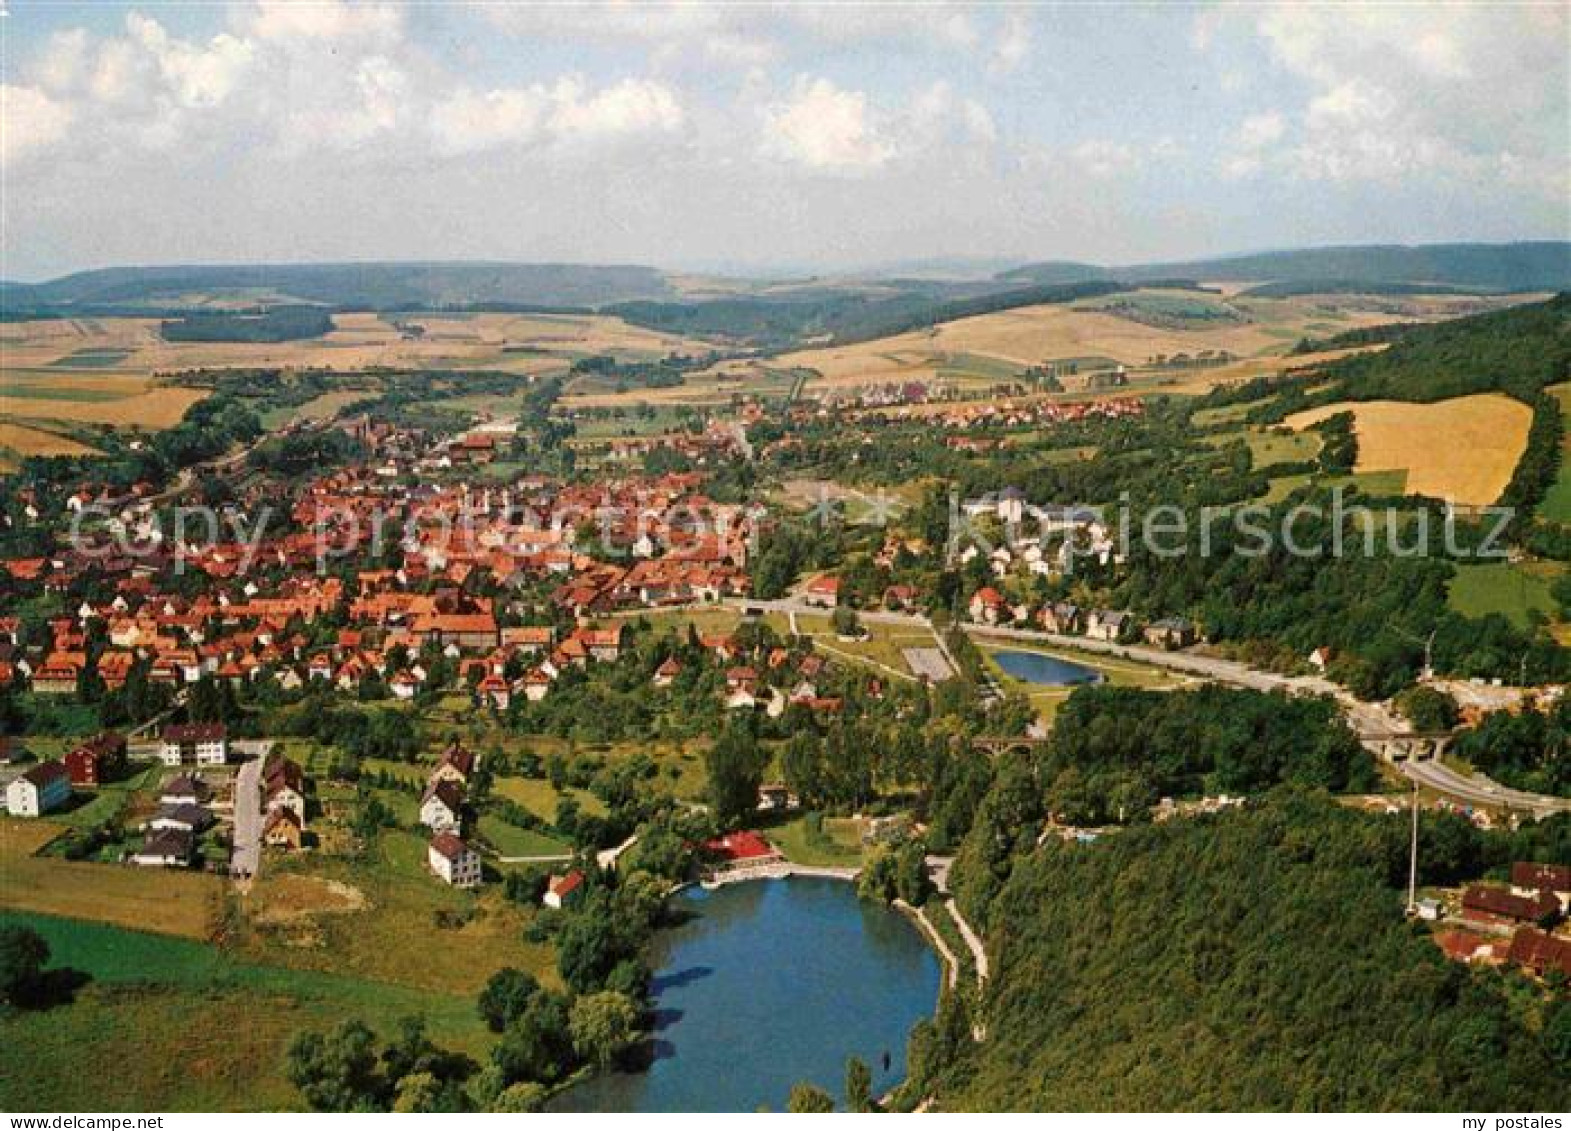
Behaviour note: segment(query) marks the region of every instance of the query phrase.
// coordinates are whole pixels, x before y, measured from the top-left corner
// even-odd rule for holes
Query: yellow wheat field
[[[1485,505],[1495,502],[1508,484],[1525,447],[1533,413],[1527,405],[1502,394],[1479,394],[1428,404],[1382,401],[1334,404],[1292,415],[1284,423],[1298,430],[1343,411],[1353,412],[1358,443],[1357,471],[1406,470],[1406,492],[1447,499],[1460,504]]]
[[[9,324],[0,331],[0,376],[10,380],[87,380],[118,375],[146,375],[196,368],[251,367],[357,369],[369,367],[488,368],[528,374],[562,366],[561,357],[603,352],[656,355],[702,352],[708,344],[633,326],[611,316],[481,313],[470,315],[411,314],[383,316],[370,312],[335,314],[335,329],[323,338],[280,343],[164,342],[155,319],[115,318],[37,321]],[[125,359],[92,371],[49,369],[74,352],[85,350],[125,350]]]
[[[42,455],[46,456],[59,455],[77,456],[93,454],[93,449],[73,439],[44,430],[25,426],[7,420],[0,422],[0,448],[8,449],[20,456]]]

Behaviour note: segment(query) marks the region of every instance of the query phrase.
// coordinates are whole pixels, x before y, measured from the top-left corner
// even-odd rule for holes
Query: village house
[[[304,840],[303,821],[293,809],[280,807],[269,811],[264,825],[262,839],[264,844],[269,847],[297,851],[301,848]]]
[[[552,679],[542,668],[536,667],[525,674],[518,683],[527,701],[532,702],[538,702],[544,699],[550,690]]]
[[[1571,978],[1571,939],[1562,938],[1524,925],[1513,934],[1508,954],[1509,961],[1526,968],[1541,976],[1557,970],[1561,975]]]
[[[72,790],[70,774],[65,765],[58,761],[49,761],[30,768],[9,783],[6,790],[7,810],[12,817],[38,817],[62,805],[70,798]]]
[[[473,752],[458,742],[454,742],[444,750],[435,769],[431,773],[428,784],[433,785],[439,782],[448,781],[460,787],[467,786],[470,777],[474,770],[477,761]]]
[[[183,774],[170,779],[164,784],[160,793],[159,800],[161,805],[205,805],[211,797],[212,791],[205,781],[196,776]]]
[[[159,757],[165,765],[175,767],[183,765],[214,766],[224,765],[228,758],[227,730],[222,723],[197,723],[167,726],[162,730]]]
[[[1044,632],[1062,635],[1077,635],[1082,631],[1083,623],[1082,612],[1078,606],[1067,602],[1056,602],[1045,605],[1039,615],[1039,620]]]
[[[583,886],[585,878],[581,871],[574,869],[562,876],[553,875],[549,880],[542,901],[542,905],[555,910],[561,910]]]
[[[434,782],[428,787],[421,800],[420,817],[421,823],[434,831],[455,831],[461,826],[463,795],[461,788],[453,782],[443,780]]]
[[[969,617],[975,623],[997,624],[1007,617],[1007,603],[999,591],[990,586],[979,589],[972,597],[969,606]]]
[[[268,813],[283,810],[292,811],[303,829],[305,825],[307,806],[303,771],[299,765],[290,759],[279,754],[271,754],[262,768],[261,778],[263,799],[263,812]]]
[[[757,809],[764,812],[782,812],[794,809],[798,806],[798,798],[784,784],[770,783],[759,786]]]
[[[1563,912],[1571,909],[1571,865],[1516,862],[1512,865],[1510,882],[1513,894],[1531,898],[1545,892],[1556,897]]]
[[[1110,642],[1119,642],[1133,626],[1133,616],[1126,611],[1106,610],[1099,609],[1091,612],[1086,623],[1085,635],[1090,638]]]
[[[461,888],[474,888],[480,886],[482,875],[480,856],[452,831],[437,831],[428,844],[428,864],[433,873],[450,885]]]
[[[1559,912],[1560,902],[1552,893],[1540,892],[1530,897],[1520,896],[1506,889],[1476,884],[1465,889],[1462,898],[1462,917],[1465,923],[1478,927],[1508,927],[1536,922]]]
[[[73,748],[66,756],[64,760],[73,785],[95,786],[113,780],[124,772],[126,761],[126,742],[124,736],[105,731]]]
[[[130,862],[139,866],[172,868],[189,866],[193,856],[195,842],[191,832],[170,828],[151,831],[146,836],[142,845],[129,855]]]
[[[669,687],[681,673],[682,667],[674,656],[666,659],[656,670],[651,681],[655,687],[661,688]]]
[[[162,805],[156,815],[147,823],[147,827],[154,830],[174,829],[194,834],[202,832],[213,823],[212,814],[203,806],[195,804]]]
[[[840,581],[837,576],[825,574],[813,579],[805,588],[802,599],[805,604],[828,608],[836,606],[839,600]]]
[[[1197,635],[1194,624],[1185,618],[1164,618],[1153,622],[1145,627],[1142,634],[1148,644],[1170,650],[1186,647],[1194,643]]]

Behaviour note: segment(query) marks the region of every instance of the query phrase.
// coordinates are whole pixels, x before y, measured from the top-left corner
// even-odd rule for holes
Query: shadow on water
[[[684,1016],[685,1011],[673,1008],[659,1008],[651,1011],[649,1015],[651,1032],[660,1032],[672,1026]]]
[[[650,994],[656,997],[668,989],[682,988],[702,979],[711,976],[714,972],[713,968],[708,966],[693,966],[674,972],[654,977],[650,983]]]

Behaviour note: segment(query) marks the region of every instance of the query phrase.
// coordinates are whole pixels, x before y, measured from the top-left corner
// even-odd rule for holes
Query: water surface
[[[1014,651],[998,651],[993,656],[1002,670],[1013,678],[1029,683],[1056,686],[1070,686],[1101,681],[1103,677],[1099,671],[1088,666],[1054,656],[1036,652]]]
[[[872,1068],[875,1096],[899,1082],[904,1072],[905,1040],[912,1026],[936,1008],[941,964],[914,924],[895,910],[857,899],[852,883],[797,877],[735,884],[710,892],[691,888],[675,898],[694,918],[656,938],[651,958],[656,1015],[652,1064],[644,1073],[605,1073],[564,1094],[553,1111],[754,1111],[763,1106],[783,1112],[792,1084],[808,1079],[841,1097],[846,1057],[858,1055]]]

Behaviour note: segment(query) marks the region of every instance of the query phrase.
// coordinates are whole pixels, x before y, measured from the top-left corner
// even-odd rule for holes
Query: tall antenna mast
[[[1416,778],[1413,782],[1413,789],[1411,805],[1412,814],[1410,864],[1407,911],[1409,915],[1416,914],[1416,880],[1418,856],[1418,826],[1419,800],[1418,783]]]

